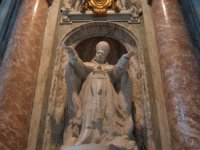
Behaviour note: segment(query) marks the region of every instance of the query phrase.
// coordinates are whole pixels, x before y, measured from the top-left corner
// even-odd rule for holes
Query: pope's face
[[[97,45],[96,50],[95,60],[101,63],[104,63],[108,54],[109,50],[109,47],[102,47],[98,46]]]

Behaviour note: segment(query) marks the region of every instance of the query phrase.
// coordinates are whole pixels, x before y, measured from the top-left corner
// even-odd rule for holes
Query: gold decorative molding
[[[83,12],[83,13],[87,11],[88,10],[92,10],[94,15],[97,16],[102,16],[106,15],[108,9],[114,10],[116,12],[120,12],[120,8],[116,5],[116,1],[118,0],[85,0],[82,6],[82,8],[81,12]]]

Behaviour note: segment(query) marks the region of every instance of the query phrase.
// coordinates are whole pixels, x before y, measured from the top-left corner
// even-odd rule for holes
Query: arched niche
[[[74,47],[78,53],[81,59],[85,61],[90,61],[94,54],[94,48],[97,42],[101,40],[107,41],[111,44],[111,48],[110,57],[108,60],[110,64],[115,64],[122,54],[126,53],[128,51],[134,51],[135,55],[130,61],[130,67],[131,77],[133,82],[132,95],[133,111],[133,115],[135,126],[134,134],[138,145],[140,148],[140,150],[147,150],[147,135],[149,123],[149,104],[148,96],[146,88],[147,86],[145,69],[144,65],[143,50],[138,39],[133,32],[117,24],[113,23],[99,22],[95,22],[82,25],[72,30],[63,37],[60,41],[56,52],[54,69],[53,74],[49,99],[48,109],[47,113],[49,118],[46,121],[45,128],[48,129],[44,137],[44,143],[43,147],[45,147],[45,143],[52,143],[47,146],[52,148],[50,149],[58,150],[60,145],[62,144],[62,140],[64,128],[64,123],[65,125],[67,121],[67,117],[65,115],[65,106],[67,102],[67,89],[65,79],[65,74],[67,63],[67,55],[65,51],[60,48],[61,43],[65,43],[66,45],[70,45]],[[143,110],[147,108],[147,112]]]
[[[76,44],[84,40],[94,37],[104,37],[114,39],[120,42],[128,51],[131,50],[140,49],[139,47],[140,45],[138,40],[136,36],[129,30],[117,24],[112,23],[100,22],[97,22],[93,23],[89,23],[78,27],[74,29],[63,37],[63,41],[62,42],[64,41],[66,45],[78,45]]]

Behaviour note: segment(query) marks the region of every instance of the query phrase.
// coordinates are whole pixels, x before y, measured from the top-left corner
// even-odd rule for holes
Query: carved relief
[[[139,7],[139,0],[117,0],[117,2],[116,2],[120,9],[125,10],[132,9],[136,9],[133,7]]]
[[[94,6],[101,5],[99,6],[104,6],[108,5],[105,3],[109,3],[113,1],[113,2],[120,8],[118,9],[125,10],[131,9],[135,7],[139,7],[139,0],[89,0],[90,1],[92,2]],[[79,11],[81,11],[82,7],[82,5],[86,2],[88,2],[88,0],[70,0],[64,0],[64,6],[68,9]]]
[[[100,19],[107,20],[124,21],[128,21],[131,23],[136,23],[140,22],[139,17],[141,15],[142,11],[141,6],[138,0],[64,0],[64,5],[61,9],[62,15],[61,23],[64,24],[74,20],[75,21],[94,20],[94,19],[91,15],[97,16],[103,16],[105,17]],[[91,14],[90,11],[94,12]],[[108,11],[108,10],[112,10],[113,11]],[[96,19],[98,19],[99,18],[95,18]]]

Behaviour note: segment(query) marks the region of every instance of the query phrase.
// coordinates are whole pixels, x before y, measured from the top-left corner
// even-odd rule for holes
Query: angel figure
[[[60,150],[69,150],[73,145],[94,144],[99,144],[107,146],[109,150],[138,150],[138,147],[134,139],[133,130],[134,127],[132,113],[132,99],[131,95],[130,78],[128,77],[129,59],[133,56],[133,52],[131,51],[121,56],[116,65],[111,65],[106,62],[106,58],[110,50],[109,44],[105,41],[100,41],[96,46],[96,54],[91,62],[83,62],[79,57],[74,48],[63,44],[62,47],[67,52],[69,61],[66,73],[66,77],[68,90],[67,118],[68,120],[63,139],[63,144]]]
[[[81,7],[85,0],[64,0],[64,5],[67,9],[72,10],[76,10],[77,11],[81,10]]]
[[[130,10],[128,9],[132,10],[136,8],[140,8],[139,3],[139,1],[137,0],[117,0],[116,3],[118,7],[122,10]]]

